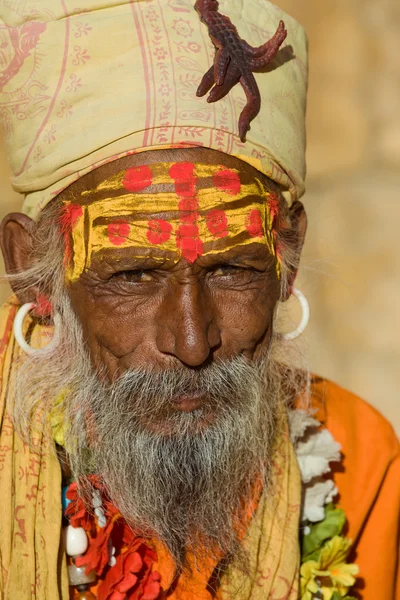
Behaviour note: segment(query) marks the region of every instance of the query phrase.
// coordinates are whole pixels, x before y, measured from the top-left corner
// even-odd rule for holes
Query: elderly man
[[[399,532],[399,447],[391,427],[370,406],[330,383],[292,367],[286,360],[291,341],[305,329],[308,310],[306,299],[294,285],[306,229],[305,211],[299,200],[304,191],[304,123],[307,63],[305,34],[299,25],[266,0],[226,1],[205,0],[89,1],[82,10],[71,0],[27,0],[1,3],[2,66],[0,102],[15,188],[26,194],[23,213],[12,213],[2,221],[1,243],[9,280],[16,294],[1,311],[1,452],[0,587],[3,600],[129,599],[337,599],[355,597],[387,600],[395,598]],[[304,316],[295,333],[280,334],[276,325],[277,307],[293,294],[300,300]]]

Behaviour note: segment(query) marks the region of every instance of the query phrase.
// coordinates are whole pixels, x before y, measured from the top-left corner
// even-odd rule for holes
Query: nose
[[[221,337],[213,313],[212,299],[204,291],[200,283],[195,281],[176,285],[167,295],[163,303],[159,314],[157,342],[158,350],[164,354],[172,355],[185,365],[191,367],[198,367],[207,361],[213,349],[219,346],[221,342]]]

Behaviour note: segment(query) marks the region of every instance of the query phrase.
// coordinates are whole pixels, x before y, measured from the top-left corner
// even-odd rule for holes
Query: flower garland
[[[333,480],[325,478],[331,470],[330,463],[340,461],[340,446],[327,429],[321,429],[321,424],[305,412],[297,410],[289,414],[291,435],[301,472],[304,491],[304,499],[301,528],[301,566],[300,570],[301,600],[321,599],[326,600],[356,600],[347,594],[356,581],[355,576],[359,573],[358,565],[346,563],[351,544],[342,534],[346,518],[343,510],[335,506],[332,501],[338,493]]]
[[[300,533],[301,555],[300,580],[301,600],[356,600],[347,593],[355,583],[358,572],[358,565],[346,563],[351,544],[342,534],[346,519],[344,512],[332,502],[338,491],[333,481],[325,476],[331,471],[330,462],[340,462],[340,447],[327,429],[321,429],[321,424],[304,411],[296,410],[289,413],[290,432],[302,476],[304,499]],[[89,537],[89,548],[85,554],[74,559],[76,567],[85,567],[86,573],[94,572],[102,581],[97,590],[97,600],[157,600],[161,592],[160,574],[152,569],[158,557],[150,541],[135,535],[118,510],[104,497],[100,480],[97,476],[90,476],[92,486],[94,514],[88,513],[83,501],[79,496],[77,483],[73,482],[68,488],[67,497],[70,502],[65,513],[73,528],[83,527]]]
[[[112,504],[104,498],[99,477],[91,476],[90,481],[92,485],[94,514],[88,512],[83,501],[79,496],[77,483],[73,482],[68,488],[67,497],[70,502],[65,512],[71,526],[75,528],[82,527],[87,533],[89,540],[89,548],[85,554],[74,559],[75,565],[79,567],[84,567],[87,574],[93,571],[103,579],[97,590],[97,600],[157,600],[161,590],[159,573],[152,570],[153,565],[157,560],[156,552],[148,541],[136,535],[126,523],[120,512]]]

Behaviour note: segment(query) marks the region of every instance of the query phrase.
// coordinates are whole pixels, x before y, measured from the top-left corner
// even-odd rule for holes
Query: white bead
[[[111,556],[108,563],[110,567],[114,567],[116,563],[116,559],[115,556]]]
[[[94,508],[101,508],[102,506],[102,500],[100,494],[96,491],[94,492],[93,493],[93,499],[92,503]]]
[[[105,516],[98,518],[98,524],[100,528],[104,528],[106,526],[107,522]]]
[[[99,518],[103,518],[105,516],[104,511],[102,508],[96,508],[94,512],[95,512],[95,515]]]
[[[78,567],[74,564],[68,565],[68,571],[69,585],[74,586],[83,585],[93,583],[96,581],[96,574],[92,570],[87,576],[85,572],[86,567]]]
[[[103,528],[105,527],[107,522],[103,508],[96,508],[95,511],[94,511],[97,518],[97,520],[99,527]]]
[[[67,555],[72,556],[72,557],[81,555],[85,553],[88,547],[88,540],[87,535],[84,529],[80,527],[79,528],[75,528],[70,525],[64,528],[64,534],[65,546]]]

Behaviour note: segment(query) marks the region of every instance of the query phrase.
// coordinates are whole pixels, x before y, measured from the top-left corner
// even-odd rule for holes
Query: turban
[[[24,211],[35,219],[47,203],[75,180],[96,167],[126,155],[152,149],[198,146],[215,149],[250,163],[281,186],[289,204],[304,193],[305,161],[305,105],[307,82],[307,44],[304,30],[297,22],[266,0],[221,0],[219,10],[237,26],[240,36],[253,46],[260,46],[272,37],[280,20],[284,20],[288,33],[286,43],[266,72],[255,74],[262,98],[261,111],[253,122],[245,143],[241,142],[238,133],[238,118],[246,102],[242,86],[237,86],[221,101],[211,104],[196,96],[196,90],[204,74],[214,62],[215,48],[194,7],[194,0],[22,0],[0,0],[0,116],[11,169],[13,189],[25,194]]]

